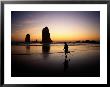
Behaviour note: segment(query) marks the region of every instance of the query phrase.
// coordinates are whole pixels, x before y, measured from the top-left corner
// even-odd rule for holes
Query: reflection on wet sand
[[[26,45],[26,54],[30,54],[30,46],[28,45]]]
[[[64,72],[66,72],[66,71],[69,67],[70,58],[69,60],[67,57],[67,55],[65,55],[64,66]]]
[[[11,62],[12,73],[12,77],[17,76],[34,77],[51,76],[55,77],[58,76],[69,77],[73,76],[84,77],[94,77],[92,76],[99,77],[100,75],[100,46],[97,46],[97,44],[93,45],[95,46],[88,44],[90,45],[83,45],[73,46],[69,46],[69,53],[66,53],[66,55],[65,55],[65,51],[63,50],[64,46],[64,44],[57,45],[49,44],[37,44],[39,45],[19,46],[12,46]],[[85,51],[86,50],[88,51]]]
[[[44,59],[48,58],[50,51],[50,44],[42,44],[42,50],[43,58],[46,58]]]

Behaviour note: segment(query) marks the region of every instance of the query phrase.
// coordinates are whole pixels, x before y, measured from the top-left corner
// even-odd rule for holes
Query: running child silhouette
[[[64,44],[64,49],[65,55],[68,53],[70,53],[70,51],[68,51],[68,46],[66,42]]]

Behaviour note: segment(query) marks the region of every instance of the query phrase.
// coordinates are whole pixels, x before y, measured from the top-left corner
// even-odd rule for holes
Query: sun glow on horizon
[[[100,12],[96,11],[98,12],[56,12],[58,11],[54,12],[38,12],[40,11],[32,12],[23,12],[15,11],[13,12],[12,13],[12,36],[11,34],[12,41],[24,41],[25,39],[26,34],[30,34],[31,41],[41,41],[42,39],[42,29],[47,26],[49,29],[50,36],[53,42],[54,41],[67,41],[84,40],[100,40]]]
[[[66,34],[65,35],[65,31],[61,31],[63,32],[50,32],[50,36],[53,42],[54,40],[55,42],[58,41],[70,41],[85,40],[100,40],[100,36],[96,34],[90,33],[92,34],[89,34],[81,32],[66,32],[68,34]],[[12,40],[15,41],[24,41],[25,39],[26,34],[30,34],[31,41],[37,41],[35,40],[39,41],[42,41],[42,28],[40,33],[37,33],[37,28],[36,30],[34,29],[27,29],[27,31],[25,31],[22,29],[21,31],[17,31],[13,34],[12,35]]]

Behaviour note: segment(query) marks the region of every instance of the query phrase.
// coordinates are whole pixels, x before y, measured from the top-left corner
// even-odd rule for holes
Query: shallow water
[[[78,44],[80,45],[69,44],[69,49],[70,53],[66,54],[68,55],[66,57],[63,49],[64,47],[64,45],[62,44],[52,44],[47,46],[40,44],[32,44],[29,46],[21,45],[23,46],[12,45],[11,49],[12,53],[11,58],[11,75],[15,77],[19,76],[22,77],[31,77],[29,76],[36,77],[43,76],[43,77],[47,76],[58,77],[66,76],[71,77],[96,77],[100,76],[100,48],[99,44]]]

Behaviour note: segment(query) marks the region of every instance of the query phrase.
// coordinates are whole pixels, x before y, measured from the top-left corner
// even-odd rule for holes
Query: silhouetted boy
[[[67,52],[68,54],[68,46],[66,42],[63,44],[65,44],[64,46],[65,56]]]

